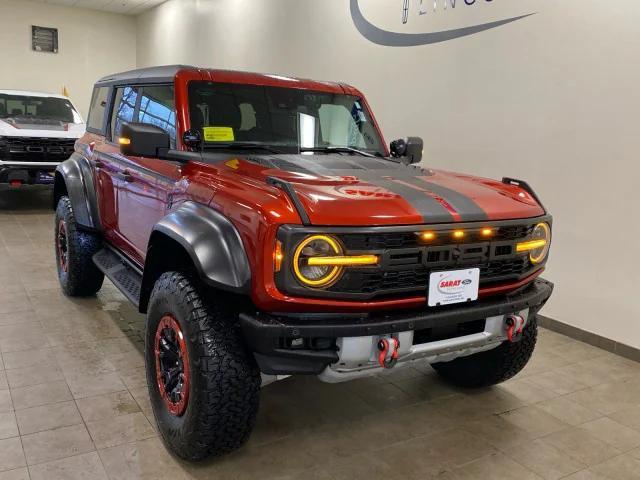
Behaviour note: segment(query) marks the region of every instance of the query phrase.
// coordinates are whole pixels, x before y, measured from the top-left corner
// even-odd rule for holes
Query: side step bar
[[[142,273],[125,259],[108,247],[105,247],[93,256],[93,262],[118,289],[138,308],[139,305],[142,281]]]

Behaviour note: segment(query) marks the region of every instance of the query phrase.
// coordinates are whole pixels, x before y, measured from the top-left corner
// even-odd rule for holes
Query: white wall
[[[136,64],[136,22],[134,17],[76,8],[71,8],[22,0],[0,0],[0,89],[24,89],[60,93],[65,85],[71,98],[85,118],[89,106],[92,87],[97,79],[107,74],[134,68]],[[34,52],[31,47],[31,25],[59,28],[59,54]]]
[[[532,12],[537,15],[477,35],[433,45],[404,48],[383,47],[370,43],[358,33],[351,20],[348,0],[172,0],[138,18],[138,62],[140,66],[181,62],[217,67],[276,72],[353,83],[367,93],[388,138],[417,134],[425,137],[427,165],[498,178],[505,175],[526,179],[536,188],[555,218],[555,238],[547,276],[556,283],[556,293],[544,312],[553,318],[640,348],[640,261],[635,251],[640,235],[638,183],[640,142],[639,134],[640,34],[635,20],[640,17],[640,1],[565,0],[559,3],[545,0],[478,0],[471,8],[459,0],[455,9],[413,17],[405,27],[400,23],[402,0],[359,0],[366,16],[393,30],[411,32],[445,30]]]

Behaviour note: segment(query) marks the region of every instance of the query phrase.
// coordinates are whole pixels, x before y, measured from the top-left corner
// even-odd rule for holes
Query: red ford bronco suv
[[[56,170],[54,187],[56,256],[61,287],[68,296],[93,296],[101,287],[105,275],[147,316],[145,340],[146,369],[151,400],[159,429],[167,446],[180,457],[194,461],[234,450],[246,441],[255,423],[261,385],[288,375],[317,375],[321,381],[340,382],[419,362],[429,362],[444,379],[470,388],[497,384],[520,372],[531,356],[537,337],[536,314],[552,293],[553,284],[541,279],[551,242],[551,218],[526,182],[507,178],[497,181],[420,167],[422,140],[414,137],[393,141],[388,149],[365,97],[352,86],[259,74],[170,66],[132,71],[103,78],[95,85],[86,135],[77,142],[75,153]]]

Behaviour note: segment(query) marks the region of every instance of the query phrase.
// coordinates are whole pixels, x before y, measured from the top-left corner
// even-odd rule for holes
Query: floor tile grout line
[[[28,469],[28,464],[26,456],[26,452],[24,446],[22,435],[19,434],[20,443],[23,457],[24,461],[24,465],[27,467],[27,471]],[[19,431],[19,427],[17,424],[17,417],[16,420],[16,424]],[[30,473],[28,472],[29,474],[30,477]]]
[[[27,467],[29,470],[33,467],[36,467],[59,461],[65,460],[67,459],[80,457],[89,454],[94,453],[98,454],[98,450],[97,449],[90,451],[81,453],[77,453],[69,456],[45,461],[27,465]],[[107,473],[106,471],[105,469],[105,473]]]
[[[27,433],[20,433],[21,438],[22,437],[26,437],[42,433],[47,432],[53,431],[65,428],[81,425],[82,423],[83,422],[78,422],[76,423],[61,425],[52,428],[48,428],[43,430],[39,430]]]
[[[84,418],[81,413],[80,414],[80,416],[82,420],[82,423],[92,443],[95,452],[96,451],[97,453],[97,448],[95,442],[95,441],[91,433]],[[74,397],[74,402],[76,406],[76,409],[80,412],[80,410],[76,400]]]
[[[47,407],[52,406],[59,405],[63,403],[69,403],[74,400],[72,396],[70,399],[51,402],[39,405],[35,405],[31,407],[21,408],[16,410],[14,407],[14,412],[24,412],[25,410],[29,410],[37,408]]]
[[[597,467],[614,459],[626,456],[628,454],[626,453],[622,453],[618,455],[615,455],[594,465],[588,465],[582,470],[586,470],[589,471],[593,468]],[[573,472],[575,473],[571,474],[562,477],[558,480],[561,480],[569,477],[578,472]],[[607,477],[605,478],[609,478],[611,477]]]
[[[497,453],[509,459],[515,463],[519,465],[527,471],[539,477],[541,477],[537,473],[530,468],[508,454],[501,451],[494,446],[493,446],[496,450],[496,452],[488,453],[479,458],[454,467],[453,471],[454,470],[469,465],[482,459],[490,457]]]
[[[611,459],[627,454],[624,452],[622,452],[617,448],[595,437],[588,432],[582,432],[587,436],[600,442],[612,448],[618,452],[617,454],[610,457],[597,464],[603,463]],[[555,434],[578,428],[570,426],[568,427],[548,434],[541,437],[535,440],[542,440]],[[584,464],[581,460],[574,456],[570,453],[568,453],[552,444],[551,446],[560,451],[571,458],[576,462]],[[585,468],[591,468],[591,465],[585,465]]]

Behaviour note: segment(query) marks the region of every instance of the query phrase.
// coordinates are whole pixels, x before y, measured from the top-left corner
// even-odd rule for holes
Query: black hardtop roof
[[[179,65],[170,65],[142,68],[105,76],[96,82],[96,86],[105,86],[131,84],[160,83],[173,83],[176,76],[180,71],[189,70],[196,72],[200,72],[203,78],[209,78],[217,73],[233,74],[235,77],[248,79],[256,81],[262,78],[267,79],[273,84],[274,80],[281,83],[285,87],[289,87],[294,86],[300,88],[319,89],[323,90],[327,88],[342,91],[342,87],[347,85],[342,83],[312,80],[293,77],[244,71],[215,69],[205,68],[189,65]]]
[[[95,85],[107,85],[121,83],[125,82],[134,84],[148,82],[156,83],[165,82],[171,82],[179,71],[184,70],[199,70],[198,67],[187,65],[166,65],[153,67],[136,69],[106,76],[97,81]]]

